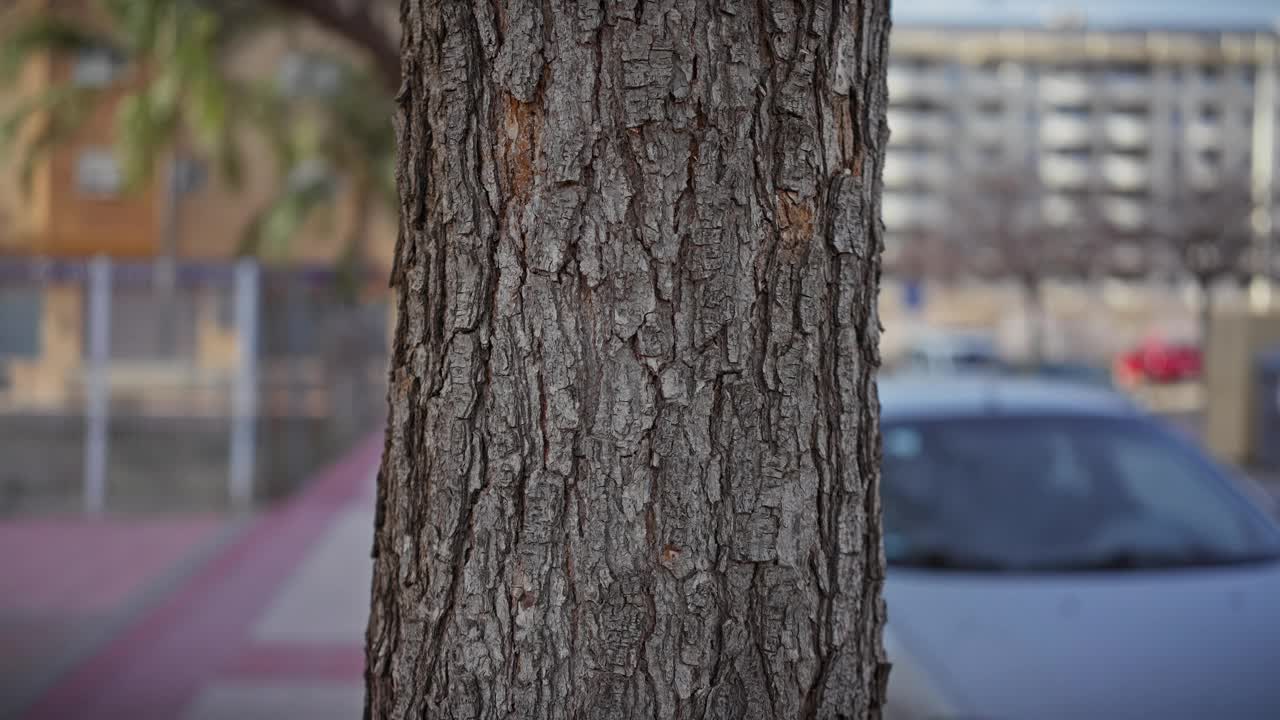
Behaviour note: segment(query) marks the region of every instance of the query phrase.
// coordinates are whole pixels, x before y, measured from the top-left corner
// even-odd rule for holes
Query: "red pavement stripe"
[[[112,517],[69,520],[60,518],[24,519],[0,522],[0,547],[20,550],[0,560],[0,605],[7,611],[62,612],[82,613],[105,612],[118,608],[158,575],[216,535],[226,524],[218,515],[202,514],[170,519]]]
[[[72,672],[39,701],[26,716],[32,720],[67,720],[90,717],[100,720],[177,718],[204,684],[214,681],[219,671],[228,666],[248,640],[252,625],[309,549],[329,529],[338,512],[361,495],[361,485],[375,465],[383,444],[380,432],[361,441],[353,451],[318,476],[301,496],[257,519],[248,530],[173,594]]]
[[[276,644],[253,644],[241,653],[221,677],[233,681],[238,685],[276,684],[282,681],[304,683],[360,683],[364,668],[364,649],[361,645],[339,644],[323,644],[280,643]]]

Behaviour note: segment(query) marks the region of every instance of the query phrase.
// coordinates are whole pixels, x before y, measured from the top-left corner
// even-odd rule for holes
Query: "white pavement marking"
[[[296,718],[310,720],[348,720],[359,717],[363,711],[363,688],[357,685],[329,686],[259,686],[215,685],[204,690],[184,715],[184,720],[283,720]]]
[[[322,540],[316,544],[256,624],[253,631],[254,640],[270,642],[363,644],[369,606],[372,571],[373,507],[362,501],[340,514]]]

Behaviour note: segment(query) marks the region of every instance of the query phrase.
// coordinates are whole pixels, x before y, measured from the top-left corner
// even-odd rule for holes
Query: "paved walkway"
[[[118,523],[127,539],[110,546],[82,527],[85,521],[67,521],[62,533],[40,533],[39,537],[61,537],[59,553],[74,555],[88,547],[98,560],[68,579],[56,574],[58,565],[36,559],[0,560],[0,661],[1,693],[0,717],[37,720],[132,719],[232,720],[360,717],[362,701],[363,636],[370,584],[374,473],[382,438],[371,437],[314,480],[302,494],[273,511],[237,524],[215,516],[160,522],[145,528]],[[0,526],[0,547],[24,549],[12,555],[26,556],[30,539],[10,544],[22,527]],[[24,593],[25,604],[10,602],[9,591]],[[49,629],[41,616],[60,618]],[[23,574],[8,572],[21,561]]]
[[[138,519],[62,517],[4,520],[0,526],[0,630],[0,718],[12,717],[72,666],[145,611],[147,605],[182,581],[184,569],[206,557],[234,531],[234,524],[213,515]]]

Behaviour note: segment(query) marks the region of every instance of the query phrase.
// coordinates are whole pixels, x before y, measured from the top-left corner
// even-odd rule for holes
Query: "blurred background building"
[[[1010,29],[907,27],[896,30],[889,78],[891,143],[886,163],[885,221],[896,240],[915,227],[938,232],[946,226],[947,191],[966,177],[996,170],[1030,169],[1045,189],[1042,210],[1049,224],[1066,224],[1084,219],[1088,203],[1100,202],[1104,219],[1118,231],[1136,233],[1150,226],[1183,182],[1206,191],[1229,179],[1251,179],[1255,167],[1269,168],[1276,163],[1276,37],[1272,32],[1108,30],[1071,27]]]
[[[261,497],[282,492],[381,418],[391,311],[385,286],[394,239],[394,216],[380,183],[391,145],[389,120],[378,104],[354,95],[373,92],[361,76],[361,51],[311,22],[283,22],[248,3],[241,15],[220,16],[208,39],[199,33],[215,16],[157,0],[109,6],[87,0],[16,0],[0,4],[0,29],[11,82],[0,87],[0,128],[6,156],[0,175],[0,430],[5,439],[5,466],[0,468],[0,507],[78,503],[87,460],[95,378],[104,386],[108,411],[105,481],[115,505],[226,502],[236,383],[254,383],[254,459]],[[153,35],[172,32],[177,44],[139,42],[130,11],[157,10]],[[94,309],[92,257],[110,258],[101,307]],[[252,287],[237,289],[235,263],[239,257],[255,257],[260,268]],[[341,118],[348,109],[365,114],[376,148],[360,147],[360,125]],[[94,317],[103,318],[105,355],[94,372]],[[237,292],[254,302],[247,328]],[[246,363],[245,343],[251,341],[255,357]]]
[[[887,319],[886,355],[900,355],[916,333],[941,326],[991,331],[1005,352],[1024,359],[1067,358],[1103,364],[1153,336],[1191,343],[1203,341],[1215,301],[1225,308],[1268,307],[1279,256],[1273,249],[1277,196],[1277,62],[1280,52],[1273,14],[1264,4],[1235,3],[1221,13],[1184,4],[1009,2],[917,3],[899,9],[891,50],[889,123],[891,135],[884,176],[885,262],[890,274],[883,300]]]

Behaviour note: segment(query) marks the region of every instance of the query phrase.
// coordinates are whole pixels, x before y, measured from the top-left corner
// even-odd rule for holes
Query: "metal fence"
[[[332,273],[321,269],[262,269],[256,262],[184,264],[118,262],[101,258],[86,261],[0,260],[0,511],[62,510],[79,506],[87,511],[247,506],[289,493],[311,471],[382,421],[389,314],[386,296],[358,299],[341,289]]]

